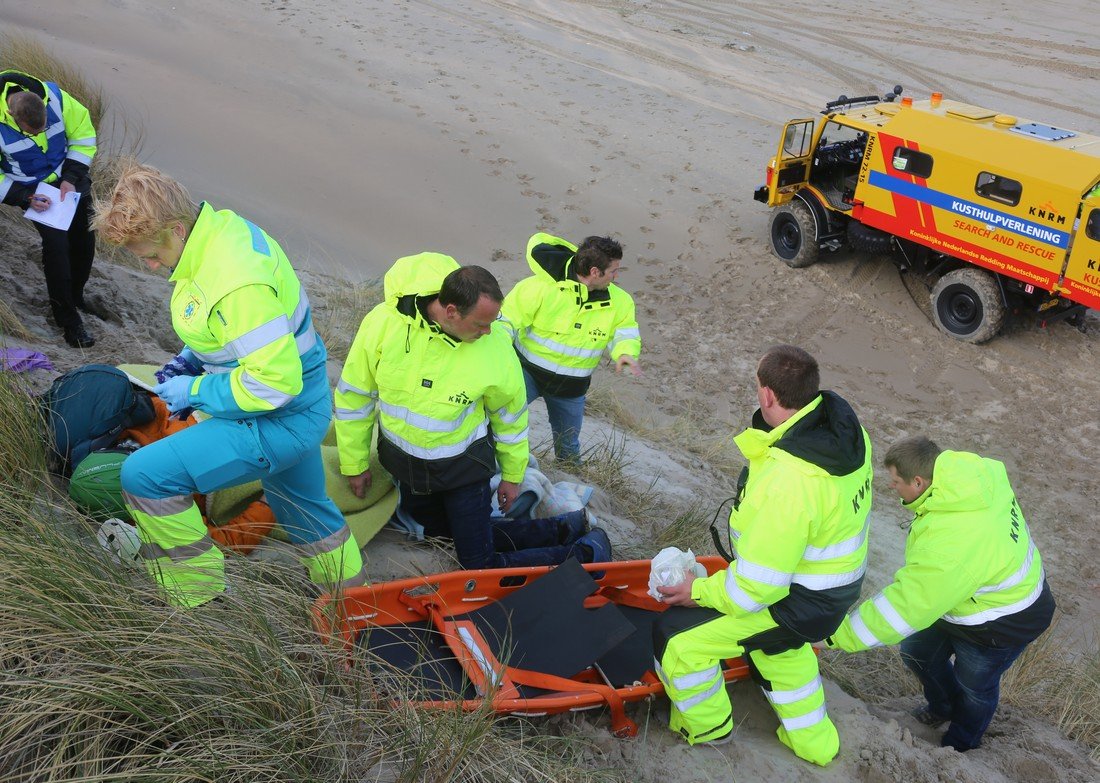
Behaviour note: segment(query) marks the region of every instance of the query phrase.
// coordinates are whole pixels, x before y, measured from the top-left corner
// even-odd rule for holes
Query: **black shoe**
[[[64,338],[67,344],[75,348],[88,348],[95,345],[95,340],[86,330],[82,324],[64,327]]]
[[[936,727],[951,719],[948,717],[943,717],[933,713],[928,706],[921,706],[911,710],[910,715],[925,726]]]

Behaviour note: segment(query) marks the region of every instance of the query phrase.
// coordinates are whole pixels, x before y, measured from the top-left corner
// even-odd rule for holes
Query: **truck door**
[[[1083,304],[1092,309],[1100,309],[1100,189],[1095,189],[1083,201],[1079,221],[1074,233],[1073,242],[1062,285],[1062,294],[1073,301]]]
[[[768,172],[768,205],[773,207],[789,202],[800,187],[807,183],[809,179],[814,133],[814,119],[800,119],[789,121],[784,127],[778,152]]]

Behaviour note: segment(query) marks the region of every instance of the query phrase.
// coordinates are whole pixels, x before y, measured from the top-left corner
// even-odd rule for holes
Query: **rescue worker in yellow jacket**
[[[3,203],[43,213],[52,207],[52,198],[35,192],[40,183],[52,184],[60,190],[59,199],[78,197],[77,209],[70,226],[65,230],[34,222],[42,240],[42,260],[52,314],[68,345],[80,348],[93,346],[96,341],[86,330],[79,310],[85,309],[84,289],[89,277],[95,253],[95,235],[89,229],[90,166],[97,150],[96,131],[87,108],[53,82],[43,81],[17,70],[0,71],[0,199]]]
[[[121,475],[124,497],[140,532],[142,558],[172,604],[190,609],[219,597],[226,590],[223,555],[211,540],[192,496],[259,479],[277,520],[294,546],[312,581],[329,591],[366,582],[360,551],[339,510],[327,495],[320,446],[332,418],[324,345],[313,327],[308,297],[280,246],[259,227],[230,211],[193,203],[183,186],[149,166],[135,166],[122,174],[108,202],[99,206],[94,222],[106,241],[127,247],[153,269],[167,267],[175,284],[170,304],[173,327],[186,347],[161,373],[165,380],[153,389],[174,414],[195,408],[211,418],[138,450],[125,461]]]
[[[825,695],[811,644],[834,632],[858,597],[866,567],[868,513],[871,505],[871,444],[850,405],[833,392],[819,390],[819,369],[813,357],[795,346],[777,346],[764,354],[757,368],[758,409],[749,428],[734,439],[749,465],[742,473],[729,524],[734,558],[727,569],[704,579],[689,576],[683,584],[659,589],[674,608],[663,614],[653,630],[657,669],[672,703],[670,726],[692,744],[721,742],[730,737],[733,725],[730,700],[724,685],[720,660],[746,654],[752,671],[779,718],[778,738],[801,758],[823,766],[831,761],[839,750],[838,734],[826,711]]]
[[[378,424],[378,458],[399,486],[399,512],[423,526],[427,535],[451,537],[461,566],[472,569],[558,564],[573,555],[583,562],[611,560],[611,547],[604,530],[589,527],[584,510],[548,519],[491,522],[491,480],[499,463],[502,479],[499,490],[501,510],[506,511],[515,500],[528,463],[527,410],[519,364],[499,317],[502,295],[495,277],[479,266],[460,267],[452,257],[430,252],[398,259],[384,277],[384,301],[367,313],[353,342],[336,393],[336,429],[342,474],[348,475],[351,489],[361,497],[370,483],[369,454],[374,426]]]
[[[921,679],[927,704],[912,713],[925,725],[951,722],[940,743],[962,752],[978,747],[998,705],[1000,677],[1030,643],[1050,625],[1055,606],[1041,560],[1002,463],[972,453],[942,450],[932,441],[920,434],[898,442],[886,453],[885,462],[891,477],[891,485],[914,516],[906,541],[904,566],[895,573],[892,583],[853,610],[826,644],[850,652],[899,643],[903,662]]]
[[[520,281],[506,297],[501,312],[510,330],[523,372],[528,404],[541,395],[546,404],[558,461],[577,462],[580,457],[579,437],[583,420],[586,395],[594,371],[606,350],[619,371],[640,375],[641,340],[632,296],[614,283],[621,268],[622,249],[619,243],[607,237],[588,236],[579,246],[545,233],[536,233],[527,244],[527,262],[534,275]]]

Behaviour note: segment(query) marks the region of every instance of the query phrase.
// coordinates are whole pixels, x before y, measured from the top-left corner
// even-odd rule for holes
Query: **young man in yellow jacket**
[[[866,567],[868,514],[871,503],[871,444],[850,405],[835,393],[820,390],[817,360],[800,348],[783,344],[767,351],[757,367],[758,409],[749,428],[734,439],[747,461],[728,525],[735,558],[727,569],[705,578],[690,577],[677,587],[659,588],[674,609],[664,613],[653,628],[658,671],[672,703],[670,726],[692,744],[723,742],[733,731],[731,706],[720,666],[722,659],[744,655],[780,720],[777,737],[804,760],[827,765],[839,751],[839,734],[827,714],[824,690],[811,644],[834,631],[858,597]]]
[[[502,297],[496,278],[479,266],[462,267],[452,258],[435,252],[398,259],[384,277],[385,301],[367,313],[353,342],[336,391],[336,428],[341,468],[355,494],[362,496],[372,480],[368,460],[374,426],[378,424],[378,459],[398,484],[400,513],[419,523],[428,535],[452,538],[462,568],[476,569],[557,564],[574,555],[583,562],[610,561],[612,548],[603,529],[589,529],[584,510],[550,519],[492,522],[490,480],[499,465],[502,476],[499,491],[500,508],[506,512],[517,496],[528,463],[527,410],[520,367],[499,316]]]
[[[546,403],[557,460],[576,463],[580,456],[579,436],[583,419],[586,395],[592,374],[606,350],[620,372],[640,373],[641,340],[632,297],[614,282],[621,267],[622,247],[609,237],[588,237],[578,246],[543,232],[530,237],[527,248],[527,262],[534,275],[520,281],[503,301],[502,314],[511,333],[522,368],[528,403],[541,396]]]
[[[913,712],[919,721],[931,725],[951,721],[940,743],[962,752],[978,747],[998,705],[1000,677],[1029,644],[1049,626],[1055,606],[1041,560],[1001,462],[965,452],[944,451],[925,436],[915,436],[897,442],[884,457],[893,488],[914,516],[906,543],[904,563],[891,584],[852,611],[826,645],[850,652],[901,642],[902,660],[922,682],[928,705]]]

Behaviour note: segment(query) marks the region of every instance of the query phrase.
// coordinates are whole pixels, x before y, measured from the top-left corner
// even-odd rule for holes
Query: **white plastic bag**
[[[659,602],[663,597],[656,587],[669,587],[677,585],[684,581],[688,573],[693,573],[697,577],[706,577],[705,567],[697,562],[694,553],[690,549],[685,552],[676,547],[667,547],[652,558],[648,594]]]

